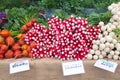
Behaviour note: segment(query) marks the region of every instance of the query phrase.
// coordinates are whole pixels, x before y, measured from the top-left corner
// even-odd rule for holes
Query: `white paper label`
[[[105,60],[101,59],[99,61],[98,59],[94,65],[95,66],[102,69],[109,71],[114,73],[116,69],[118,64],[115,62]]]
[[[29,70],[30,70],[29,61],[27,60],[21,60],[23,61],[18,61],[11,63],[10,64],[10,74],[24,71]]]
[[[85,73],[84,66],[83,65],[83,61],[74,61],[70,62],[64,62],[62,63],[63,75],[65,76],[72,75]]]

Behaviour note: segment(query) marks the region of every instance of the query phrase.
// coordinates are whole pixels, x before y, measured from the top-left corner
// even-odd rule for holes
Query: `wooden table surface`
[[[120,61],[113,61],[118,63],[118,66],[115,73],[110,72],[94,67],[94,63],[97,61],[93,60],[85,60],[83,61],[85,70],[85,73],[84,74],[80,74],[69,76],[63,76],[62,68],[62,64],[60,63],[65,62],[57,59],[54,59],[48,58],[32,60],[27,58],[22,58],[20,59],[8,59],[0,60],[0,80],[120,80],[120,64],[119,66]],[[20,60],[29,60],[30,64],[30,69],[31,70],[22,72],[11,74],[9,74],[9,65],[10,63],[15,61],[19,61]]]

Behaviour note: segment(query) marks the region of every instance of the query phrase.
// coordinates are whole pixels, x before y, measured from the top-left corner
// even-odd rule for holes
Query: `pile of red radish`
[[[34,47],[31,51],[33,54],[33,58],[53,57],[58,58],[62,60],[66,60],[71,59],[77,60],[84,59],[85,57],[89,52],[89,51],[92,47],[92,42],[93,40],[97,40],[98,36],[99,32],[100,34],[100,30],[99,26],[94,27],[90,25],[88,25],[87,19],[79,17],[74,17],[72,16],[68,18],[63,21],[60,18],[52,16],[52,18],[50,19],[48,19],[49,29],[45,28],[45,26],[41,25],[39,25],[36,21],[33,26],[26,34],[25,39],[25,41],[28,45],[31,41],[35,41],[37,43],[36,47]]]

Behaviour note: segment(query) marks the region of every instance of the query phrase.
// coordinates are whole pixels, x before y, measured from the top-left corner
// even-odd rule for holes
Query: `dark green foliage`
[[[59,16],[60,18],[64,19],[69,16],[73,14],[74,15],[88,18],[89,23],[94,25],[98,24],[99,21],[104,21],[106,23],[108,22],[110,17],[111,17],[111,14],[108,14],[111,12],[97,13],[85,14],[84,11],[86,8],[91,8],[99,10],[99,9],[103,9],[103,8],[107,9],[108,6],[114,2],[115,2],[115,3],[120,1],[120,0],[0,0],[0,11],[4,11],[6,9],[10,9],[14,10],[14,7],[16,7],[20,9],[20,10],[13,11],[9,11],[9,13],[7,17],[11,20],[10,24],[13,21],[13,22],[18,23],[13,20],[11,19],[15,19],[15,18],[19,20],[19,18],[17,17],[24,18],[35,17],[37,18],[40,23],[46,24],[47,25],[46,21],[40,18],[38,19],[37,17],[38,17],[39,10],[53,10],[55,15]],[[24,14],[28,14],[29,15],[26,15]],[[34,10],[31,9],[34,8]],[[23,12],[20,11],[24,10],[23,11]],[[29,14],[30,12],[32,14]],[[25,10],[22,9],[27,9]],[[22,24],[24,23],[23,21]],[[27,10],[29,11],[26,11]],[[11,16],[13,17],[10,17]]]

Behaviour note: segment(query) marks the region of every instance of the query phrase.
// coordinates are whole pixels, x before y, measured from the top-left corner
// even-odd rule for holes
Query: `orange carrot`
[[[23,50],[22,53],[23,56],[28,56],[28,51],[27,50]]]
[[[21,30],[25,32],[29,30],[28,29],[26,25],[23,25],[21,29],[23,29]]]
[[[32,22],[30,21],[26,24],[27,26],[27,28],[31,28],[32,26]]]
[[[21,50],[26,50],[27,49],[27,45],[25,44],[23,44],[21,48],[23,49]]]
[[[17,43],[15,43],[12,47],[12,48],[15,52],[15,50],[20,50],[20,45]]]
[[[37,22],[35,18],[32,18],[31,21],[32,23]]]
[[[0,33],[4,38],[5,36],[5,38],[9,36],[10,34],[8,30],[5,29],[1,31]]]
[[[5,58],[8,58],[6,59],[11,58],[13,57],[13,51],[12,50],[8,50],[5,54]]]
[[[24,40],[23,39],[19,39],[18,42],[19,45],[23,45],[24,44]]]
[[[4,57],[4,55],[0,55],[0,59],[3,59]]]
[[[19,40],[22,36],[22,34],[19,34],[16,36]]]
[[[1,45],[4,41],[4,39],[1,35],[0,37],[0,43]]]
[[[14,57],[17,58],[23,57],[22,56],[21,51],[20,50],[16,50],[14,53]]]
[[[33,48],[36,46],[36,42],[32,41],[31,43],[30,41],[30,47]]]
[[[32,52],[31,54],[30,52],[28,55],[29,58],[32,58],[33,56]]]
[[[1,50],[6,51],[8,48],[8,46],[4,44],[2,45],[1,46]]]
[[[12,46],[14,43],[14,38],[10,36],[6,38],[6,43],[8,46]]]

